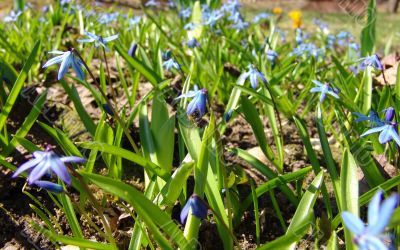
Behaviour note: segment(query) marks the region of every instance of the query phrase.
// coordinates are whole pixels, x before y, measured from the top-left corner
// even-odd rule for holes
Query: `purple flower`
[[[371,125],[378,126],[383,126],[384,124],[384,122],[380,120],[377,112],[372,110],[371,109],[368,116],[366,116],[362,114],[357,112],[353,112],[354,116],[355,115],[359,117],[353,122],[370,121]]]
[[[57,184],[47,181],[37,181],[33,183],[33,184],[39,187],[55,193],[61,193],[63,192],[63,188],[62,185]]]
[[[208,94],[206,89],[200,89],[200,91],[196,85],[194,91],[189,91],[185,94],[183,94],[176,98],[176,99],[187,98],[193,98],[190,102],[187,107],[186,112],[188,116],[193,114],[196,110],[198,112],[199,116],[200,117],[201,117],[205,114],[206,110],[207,98]]]
[[[383,234],[386,227],[389,223],[394,210],[397,206],[398,200],[398,195],[396,194],[391,195],[390,197],[381,203],[383,191],[379,190],[373,197],[369,203],[368,212],[368,224],[366,227],[360,219],[349,212],[346,211],[341,213],[341,216],[344,224],[350,232],[351,231],[354,235],[354,242],[360,250],[367,250],[374,249],[383,250],[389,248],[382,242],[386,238]]]
[[[190,18],[191,14],[192,14],[191,9],[189,6],[188,8],[182,9],[179,13],[180,18],[185,20],[189,18]]]
[[[184,25],[184,27],[185,30],[194,30],[197,26],[199,24],[192,23],[194,22],[190,22]]]
[[[321,92],[320,99],[320,103],[322,103],[326,97],[326,94],[328,94],[336,98],[337,99],[339,99],[339,97],[336,93],[340,91],[329,86],[329,83],[322,84],[322,83],[316,80],[312,80],[312,82],[316,84],[319,87],[315,87],[310,90],[311,93]]]
[[[114,35],[104,38],[102,36],[98,36],[90,32],[86,31],[85,32],[85,33],[88,38],[84,39],[78,39],[78,42],[85,43],[90,43],[94,42],[95,49],[96,48],[98,48],[100,46],[104,47],[106,51],[109,51],[108,47],[105,44],[118,38],[119,35],[118,34]]]
[[[384,110],[385,112],[385,122],[391,122],[395,116],[395,109],[392,107],[390,107]]]
[[[378,127],[371,128],[362,134],[360,137],[363,137],[371,134],[380,132],[379,137],[379,143],[384,144],[390,141],[390,140],[394,140],[397,144],[399,147],[400,145],[400,138],[397,131],[397,124],[393,122],[388,122]]]
[[[275,51],[271,50],[268,50],[266,53],[267,60],[273,64],[275,64],[276,61],[278,57],[278,55]]]
[[[265,84],[267,84],[268,83],[266,79],[262,73],[252,65],[251,64],[247,66],[249,70],[241,75],[240,76],[238,82],[243,82],[248,78],[249,78],[252,88],[255,89],[258,87],[258,81],[260,80]]]
[[[197,47],[200,48],[200,44],[198,42],[196,38],[192,38],[191,40],[187,41],[187,43],[186,43],[189,48],[193,48]]]
[[[197,218],[201,220],[206,218],[207,214],[207,209],[208,211],[206,204],[195,194],[193,194],[189,199],[186,204],[183,208],[180,215],[180,219],[182,224],[184,224],[188,216],[190,211],[192,215],[196,216]]]
[[[359,66],[361,71],[365,70],[366,66],[370,66],[375,68],[377,70],[383,70],[383,66],[378,57],[375,53],[374,55],[360,59],[361,60],[362,60],[361,64]]]
[[[156,1],[154,0],[150,0],[145,3],[145,7],[156,7],[160,4]]]
[[[15,22],[19,19],[17,18],[23,13],[20,10],[16,12],[13,10],[11,10],[9,14],[10,15],[5,16],[3,20],[3,21],[7,23],[11,22]]]
[[[172,58],[167,59],[164,63],[163,61],[163,66],[166,70],[170,71],[173,67],[174,68],[178,70],[180,70],[181,69],[179,64]]]
[[[266,20],[270,18],[272,15],[273,17],[273,14],[265,12],[261,13],[260,13],[255,16],[252,21],[253,23],[257,23],[262,20]]]
[[[29,169],[32,169],[28,177],[28,183],[31,184],[41,185],[45,186],[46,183],[38,182],[45,175],[53,173],[59,177],[62,181],[68,185],[72,184],[71,183],[71,178],[65,165],[65,163],[82,163],[86,161],[86,160],[80,157],[72,156],[68,156],[60,157],[51,150],[44,151],[37,151],[33,152],[33,159],[21,165],[12,176],[14,178],[23,172]]]
[[[133,42],[130,47],[128,51],[128,55],[132,56],[130,57],[135,57],[135,55],[137,48],[137,43],[135,43]]]
[[[84,80],[84,73],[82,69],[83,65],[83,64],[79,58],[79,57],[74,54],[73,50],[71,50],[66,52],[58,51],[52,51],[48,53],[53,54],[59,55],[51,59],[44,64],[43,67],[44,68],[51,66],[51,65],[60,63],[60,66],[58,74],[58,80],[62,79],[66,73],[69,67],[73,66],[72,67],[75,72],[80,80]]]

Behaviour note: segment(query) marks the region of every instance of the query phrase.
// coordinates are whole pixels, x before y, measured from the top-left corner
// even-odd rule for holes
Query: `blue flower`
[[[342,31],[336,35],[337,40],[339,45],[342,46],[348,43],[352,38],[352,37],[351,33],[350,33],[346,31]]]
[[[277,60],[278,56],[277,52],[276,52],[272,50],[268,50],[266,53],[267,60],[271,62],[273,64],[275,64],[276,60]]]
[[[200,44],[198,42],[196,38],[192,38],[191,40],[187,41],[187,45],[189,48],[193,48],[197,47],[200,48]]]
[[[205,20],[204,25],[208,25],[211,28],[215,25],[217,21],[221,19],[224,15],[223,12],[222,12],[218,10],[213,10]]]
[[[239,23],[237,22],[242,21],[244,20],[240,12],[238,11],[236,11],[232,13],[231,14],[228,18],[228,20],[233,22],[234,23]]]
[[[328,48],[333,49],[335,43],[336,37],[333,35],[328,35],[326,39],[326,45]]]
[[[17,18],[23,13],[20,10],[16,12],[13,10],[12,9],[8,15],[4,17],[3,21],[7,23],[10,22],[15,22],[19,19]]]
[[[231,118],[233,114],[233,110],[231,109],[225,114],[224,119],[224,120],[226,123],[229,122],[229,121]]]
[[[377,70],[383,70],[383,66],[378,57],[375,53],[374,55],[360,59],[361,60],[362,60],[361,64],[359,66],[361,71],[365,70],[366,66],[370,66],[375,68]]]
[[[86,161],[86,160],[80,157],[72,156],[68,156],[60,157],[51,150],[45,151],[35,151],[33,154],[34,159],[31,160],[21,165],[12,176],[14,178],[23,172],[29,169],[33,168],[28,177],[28,184],[34,184],[38,185],[42,184],[44,185],[47,183],[41,183],[37,184],[43,176],[53,173],[59,177],[62,181],[68,185],[72,184],[71,183],[71,178],[66,167],[64,163],[82,163]]]
[[[111,22],[116,21],[119,15],[118,11],[113,13],[106,13],[100,14],[100,16],[98,20],[99,23],[103,24],[107,24]]]
[[[267,84],[268,83],[266,79],[263,74],[259,71],[252,65],[248,65],[248,71],[244,73],[240,76],[238,81],[240,82],[244,82],[247,78],[249,78],[252,88],[255,89],[258,87],[258,81],[260,80],[265,84]]]
[[[231,13],[238,12],[241,6],[238,0],[233,0],[229,1],[223,4],[221,8],[222,11],[229,12]]]
[[[156,1],[154,0],[150,0],[146,2],[144,6],[147,7],[156,7],[160,4]]]
[[[351,231],[354,235],[354,242],[360,250],[368,250],[372,249],[383,250],[389,248],[382,242],[386,238],[383,234],[386,227],[389,223],[393,212],[397,205],[398,201],[398,195],[396,194],[391,195],[390,197],[381,203],[383,191],[379,190],[373,197],[369,203],[368,212],[368,224],[366,227],[364,224],[359,218],[355,216],[351,213],[346,211],[341,213],[341,215],[344,224],[350,232]]]
[[[188,116],[192,115],[195,111],[197,111],[199,115],[199,117],[201,117],[205,114],[206,110],[207,98],[208,94],[206,89],[200,89],[200,91],[196,85],[194,91],[189,91],[185,94],[183,94],[176,98],[176,99],[187,98],[193,98],[191,102],[189,103],[187,107],[186,112]]]
[[[186,30],[194,30],[197,26],[198,24],[191,22],[190,22],[186,24],[185,23],[184,28]]]
[[[264,13],[260,13],[255,16],[252,21],[253,23],[257,23],[262,20],[266,20],[270,18],[272,15],[271,13],[263,12]]]
[[[380,132],[379,139],[379,143],[384,144],[390,141],[390,140],[394,140],[400,147],[400,138],[397,132],[397,124],[393,122],[391,122],[385,124],[381,126],[372,128],[363,133],[360,137],[364,137],[364,136],[379,132]]]
[[[247,22],[245,22],[241,20],[236,23],[231,25],[231,28],[236,30],[239,31],[247,29],[249,27],[249,23]]]
[[[84,66],[79,57],[74,54],[73,50],[71,50],[66,52],[58,51],[52,51],[48,53],[53,54],[59,55],[51,59],[44,64],[43,67],[44,68],[51,66],[51,65],[60,63],[60,66],[58,74],[58,80],[62,79],[71,65],[73,69],[77,75],[78,78],[82,80],[84,79],[84,73],[82,69],[83,65]]]
[[[179,12],[179,16],[183,19],[185,20],[186,19],[190,18],[191,14],[192,14],[191,9],[190,7],[183,9]]]
[[[195,194],[193,194],[189,199],[183,208],[180,215],[180,219],[182,224],[184,224],[189,214],[189,211],[191,211],[191,214],[195,216],[199,219],[201,220],[206,218],[207,214],[207,209],[208,211],[206,204]]]
[[[302,44],[305,38],[306,38],[305,33],[304,35],[302,29],[298,28],[297,28],[295,32],[295,40],[298,45]]]
[[[353,112],[354,116],[355,115],[359,117],[353,122],[370,121],[372,126],[383,126],[384,124],[384,122],[380,120],[377,112],[372,110],[371,109],[368,116],[366,116],[362,114],[357,112]]]
[[[291,53],[291,55],[302,56],[308,57],[312,56],[316,58],[317,59],[322,58],[324,55],[324,50],[320,48],[317,48],[315,44],[311,43],[302,43],[294,49]]]
[[[324,34],[328,34],[329,32],[329,28],[328,24],[317,18],[314,18],[313,21],[316,26],[318,26],[318,27]]]
[[[128,55],[132,56],[130,57],[135,57],[135,55],[137,48],[137,43],[132,43],[128,51]]]
[[[134,17],[129,19],[129,26],[128,30],[129,30],[133,28],[140,23],[141,19],[141,16],[134,16]]]
[[[109,51],[108,47],[105,44],[118,38],[119,35],[114,35],[104,38],[102,36],[98,36],[90,32],[86,31],[85,30],[85,34],[89,37],[85,39],[78,39],[78,42],[85,43],[90,43],[94,42],[95,49],[96,48],[98,48],[100,46],[104,47],[106,51]]]
[[[390,107],[382,111],[385,111],[385,122],[391,122],[395,116],[395,109],[392,107]]]
[[[180,70],[181,69],[179,64],[172,58],[167,59],[164,63],[163,61],[163,66],[166,70],[170,71],[173,67],[174,68],[178,70]]]
[[[340,91],[329,86],[329,83],[322,84],[322,83],[316,80],[312,80],[312,82],[316,84],[319,87],[314,87],[309,91],[312,93],[320,92],[321,93],[320,98],[320,103],[322,103],[326,97],[326,94],[328,94],[336,98],[336,99],[340,99],[337,93],[338,92]]]
[[[46,181],[40,181],[42,180],[32,183],[35,185],[39,187],[55,193],[61,193],[63,192],[63,188],[62,185],[56,184],[52,182]]]

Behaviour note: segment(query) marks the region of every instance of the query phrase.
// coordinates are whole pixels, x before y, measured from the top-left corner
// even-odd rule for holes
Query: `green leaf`
[[[81,228],[79,222],[77,218],[71,201],[69,197],[65,194],[61,194],[58,196],[60,200],[63,207],[63,210],[67,218],[68,224],[73,234],[76,238],[83,239],[83,236]]]
[[[20,92],[24,85],[26,79],[30,70],[35,59],[40,46],[40,41],[37,41],[29,56],[17,78],[9,95],[3,107],[2,108],[0,115],[0,131],[2,130],[4,126],[8,116],[16,100],[20,93]]]
[[[76,111],[88,132],[93,136],[95,135],[96,127],[95,123],[93,121],[85,109],[81,101],[78,93],[74,85],[70,88],[66,82],[65,80],[61,80],[60,82],[70,98],[74,104]]]
[[[246,120],[251,126],[258,143],[262,151],[267,158],[273,165],[279,169],[279,160],[275,157],[274,153],[268,144],[264,131],[264,127],[262,123],[258,113],[255,107],[246,97],[242,97],[241,100],[242,107],[244,116]]]
[[[7,148],[2,153],[3,156],[8,156],[11,152],[16,146],[18,142],[16,138],[21,138],[25,137],[37,119],[40,114],[45,101],[46,100],[47,92],[43,92],[37,99],[34,104],[32,109],[24,121],[20,128],[19,128],[10,142]]]
[[[136,57],[132,57],[129,55],[127,53],[118,43],[114,47],[119,54],[123,57],[128,64],[129,65],[134,68],[138,71],[149,81],[154,85],[152,86],[157,86],[158,83],[162,81],[161,77],[154,71],[149,67],[144,64],[143,62],[139,61]]]
[[[274,179],[279,177],[279,175],[273,171],[267,166],[246,151],[239,148],[235,148],[231,150],[237,155],[248,163],[253,167],[259,171],[266,177],[270,180]],[[297,205],[298,204],[298,200],[291,189],[286,185],[281,185],[279,187],[286,197],[290,200],[293,205]]]
[[[157,161],[158,165],[164,169],[168,173],[170,173],[172,169],[172,164],[174,152],[174,142],[175,116],[169,117],[168,112],[167,105],[162,94],[158,91],[156,91],[153,98],[151,130],[157,157]]]
[[[342,207],[342,211],[347,211],[353,213],[357,218],[359,215],[358,192],[358,184],[357,165],[352,155],[348,149],[345,149],[343,156],[340,179],[341,183],[341,194],[342,202],[341,200]],[[353,249],[352,235],[349,230],[345,229],[345,235],[346,249]]]
[[[318,105],[317,116],[317,128],[320,141],[326,164],[327,169],[333,184],[333,188],[335,195],[336,201],[339,208],[339,211],[343,211],[341,209],[341,204],[340,181],[336,167],[336,165],[332,155],[327,137],[324,126],[322,115],[321,107],[319,106]]]
[[[313,224],[313,220],[312,219],[314,214],[313,209],[315,202],[318,197],[319,192],[323,179],[323,172],[321,171],[315,178],[303,196],[298,206],[285,235],[281,237],[258,248],[263,250],[268,249],[293,249],[295,245],[305,234],[309,226]]]
[[[53,232],[42,227],[35,223],[33,226],[37,231],[42,233],[45,237],[50,239],[50,240],[63,243],[63,244],[76,246],[90,249],[107,250],[113,249],[112,245],[101,243],[95,242],[91,240],[82,239],[80,238],[61,235],[59,235]]]
[[[152,162],[146,159],[141,156],[123,148],[107,144],[108,143],[94,142],[84,142],[80,144],[81,147],[89,149],[96,149],[100,151],[101,152],[108,153],[113,155],[118,156],[133,162],[143,167],[148,171],[156,173],[159,176],[164,179],[168,179],[168,174],[162,169],[158,166]]]
[[[305,224],[307,221],[309,217],[309,215],[313,213],[312,209],[318,196],[321,185],[323,181],[323,172],[321,171],[315,178],[308,188],[304,195],[302,197],[299,204],[288,228],[286,233],[291,232],[291,233],[295,233],[298,228],[301,228],[301,225]]]
[[[153,238],[159,245],[163,249],[174,249],[168,239],[167,240],[163,234],[164,233],[169,236],[169,239],[177,244],[177,246],[183,249],[187,249],[188,243],[184,237],[182,232],[173,220],[171,220],[170,216],[164,212],[150,200],[145,197],[142,193],[131,186],[120,181],[99,175],[80,172],[83,176],[105,191],[122,199],[129,203],[137,214],[144,222],[148,230],[152,232]]]
[[[196,1],[193,5],[191,20],[192,23],[201,23],[202,21],[202,14],[200,1]],[[201,37],[201,36],[203,29],[203,25],[197,25],[196,28],[190,31],[188,31],[188,37],[189,39],[196,38],[198,41]]]
[[[363,78],[362,81],[362,113],[366,114],[370,111],[372,103],[372,68],[371,66],[367,66],[364,72]]]
[[[367,12],[367,19],[366,24],[362,30],[361,35],[361,50],[362,56],[372,55],[373,54],[375,49],[376,33],[376,21],[377,17],[376,12],[376,0],[369,0],[368,7],[366,8]]]

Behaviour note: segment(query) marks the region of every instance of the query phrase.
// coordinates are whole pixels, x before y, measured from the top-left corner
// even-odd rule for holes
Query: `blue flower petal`
[[[39,164],[42,159],[40,158],[35,158],[21,165],[15,172],[12,176],[13,179],[21,173]]]
[[[379,238],[375,237],[369,237],[365,239],[366,243],[366,247],[365,250],[388,250],[388,248]],[[362,250],[361,247],[360,250]]]
[[[190,209],[190,198],[189,200],[185,205],[182,210],[180,214],[180,218],[181,224],[184,224],[188,216]]]
[[[313,83],[320,87],[324,87],[324,83],[323,85],[320,81],[316,80],[312,80]]]
[[[383,130],[382,131],[379,136],[379,143],[384,144],[391,140],[392,139],[390,131],[390,127],[392,126],[388,125],[385,125]]]
[[[73,58],[71,57],[71,53],[73,52],[68,51],[64,56],[64,57],[61,63],[58,74],[58,80],[62,79],[66,73],[68,69],[72,62]]]
[[[80,80],[84,80],[84,73],[81,67],[80,68],[79,59],[77,58],[73,58],[72,65],[72,67],[75,72],[77,76]]]
[[[399,147],[400,145],[400,137],[397,132],[395,128],[391,125],[387,125],[390,126],[389,132],[391,139],[392,139],[396,142]]]
[[[312,87],[314,88],[310,89],[310,93],[322,92],[320,91],[322,91],[322,87]]]
[[[375,224],[368,225],[367,230],[369,234],[376,235],[381,234],[384,232],[385,228],[389,223],[393,212],[397,205],[398,201],[398,196],[397,194],[393,194],[383,202],[378,213],[379,217],[379,221],[378,219]]]
[[[364,136],[379,132],[380,132],[385,129],[385,126],[382,126],[378,127],[372,128],[368,130],[367,131],[360,135],[360,137],[364,137]]]
[[[365,227],[363,222],[357,217],[351,213],[349,212],[345,211],[341,213],[341,216],[345,225],[352,233],[356,235],[360,234],[364,231]]]
[[[81,157],[73,156],[63,156],[65,157],[61,157],[60,160],[65,163],[85,163],[87,160]]]
[[[42,188],[55,193],[62,193],[64,191],[62,186],[58,184],[53,183],[48,181],[37,181],[32,184],[34,184],[41,188]]]
[[[106,38],[103,38],[103,41],[106,43],[114,40],[118,38],[119,36],[119,34],[115,34],[117,35],[113,35]]]
[[[44,175],[48,172],[51,167],[51,163],[47,160],[49,159],[45,159],[36,166],[30,173],[28,177],[28,183],[31,184],[32,184],[40,179]]]
[[[378,190],[372,198],[369,204],[368,209],[368,227],[371,226],[375,225],[379,220],[379,215],[380,217],[379,211],[380,203],[382,199],[383,190]]]
[[[51,169],[62,181],[68,185],[72,184],[71,183],[71,178],[65,165],[58,157],[58,156],[55,155],[51,157]]]
[[[49,60],[44,64],[42,68],[45,68],[55,64],[57,64],[63,61],[64,57],[65,57],[64,55],[60,55],[60,56],[55,57]]]

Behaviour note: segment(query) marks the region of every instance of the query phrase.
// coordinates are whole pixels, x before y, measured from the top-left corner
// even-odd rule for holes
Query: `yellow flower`
[[[277,15],[280,15],[282,13],[282,9],[279,7],[274,7],[272,10],[273,13]]]
[[[293,27],[295,28],[299,28],[302,24],[302,22],[301,18],[302,14],[301,11],[295,10],[296,11],[292,11],[288,13],[288,16],[292,19],[293,23]]]

